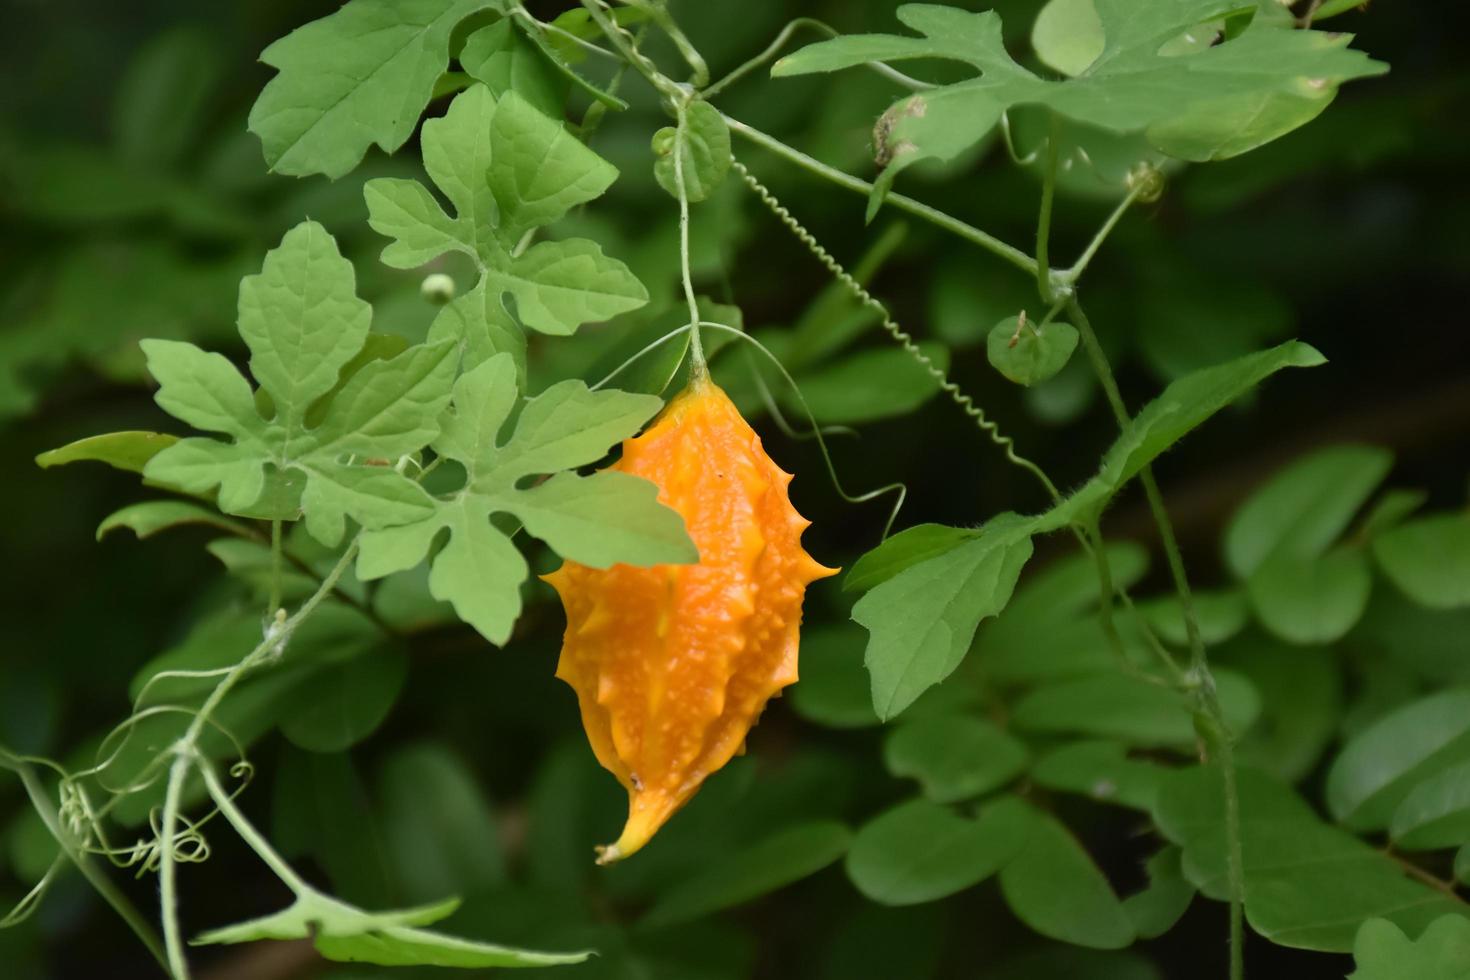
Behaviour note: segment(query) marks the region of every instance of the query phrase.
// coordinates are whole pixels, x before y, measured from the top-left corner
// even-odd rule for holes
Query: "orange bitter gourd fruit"
[[[766,455],[760,440],[723,391],[707,378],[699,378],[673,400],[645,433],[626,442],[614,469],[648,479],[660,487],[659,500],[680,513],[700,555],[697,564],[593,569],[569,561],[546,579],[560,595],[568,618],[557,674],[575,690],[589,741],[598,760],[629,792],[629,816],[617,843],[599,849],[601,863],[617,860],[641,848],[668,819],[695,794],[703,780],[743,749],[745,737],[770,698],[796,680],[802,600],[808,583],[834,573],[804,552],[799,539],[809,523],[791,505],[787,491],[791,478]]]

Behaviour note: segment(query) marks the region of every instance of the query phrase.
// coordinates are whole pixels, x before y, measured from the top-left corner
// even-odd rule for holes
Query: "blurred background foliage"
[[[584,746],[572,695],[551,677],[562,619],[539,582],[511,645],[496,651],[444,612],[412,576],[361,596],[394,634],[339,671],[284,688],[248,721],[258,775],[243,802],[288,854],[347,899],[372,908],[465,895],[454,931],[508,942],[603,951],[577,976],[675,978],[1166,977],[1223,973],[1224,905],[1197,900],[1165,936],[1113,953],[1046,942],[1021,927],[996,888],[969,889],[944,902],[892,907],[866,899],[834,862],[854,828],[913,793],[913,775],[935,801],[968,798],[937,773],[916,773],[870,712],[858,630],[836,579],[809,595],[802,684],[768,711],[750,746],[636,861],[594,870],[590,851],[619,825],[621,795]],[[1089,272],[1084,295],[1135,407],[1179,374],[1297,335],[1324,351],[1329,367],[1290,375],[1188,441],[1157,466],[1197,582],[1217,599],[1211,620],[1225,673],[1242,677],[1247,756],[1320,800],[1333,745],[1425,691],[1470,680],[1463,599],[1429,610],[1382,552],[1334,618],[1291,607],[1290,570],[1265,583],[1231,554],[1229,534],[1271,537],[1240,506],[1294,458],[1338,446],[1276,479],[1306,512],[1350,484],[1310,561],[1371,538],[1359,514],[1381,488],[1422,490],[1428,511],[1464,513],[1470,444],[1470,335],[1462,325],[1470,273],[1470,130],[1460,124],[1470,90],[1459,7],[1382,1],[1334,20],[1393,73],[1346,89],[1321,119],[1243,159],[1169,169],[1164,197],[1129,213]],[[127,712],[129,683],[154,657],[229,656],[260,590],[261,552],[196,528],[144,541],[93,532],[108,513],[147,494],[132,476],[93,466],[41,471],[35,454],[99,430],[171,428],[144,383],[138,339],[175,336],[236,355],[235,287],[289,226],[310,215],[335,233],[375,309],[375,329],[421,339],[434,312],[413,274],[383,267],[361,200],[365,178],[416,173],[413,145],[335,182],[268,175],[244,116],[270,74],[255,54],[332,3],[116,4],[4,0],[4,115],[0,117],[0,392],[8,571],[0,681],[0,741],[18,750],[76,757]],[[973,524],[1000,510],[1042,503],[989,445],[735,179],[695,210],[693,260],[700,293],[780,353],[822,422],[861,427],[832,441],[836,469],[850,488],[903,480],[911,491],[899,523]],[[1082,358],[1032,390],[1010,386],[985,362],[989,326],[1036,303],[1032,282],[985,254],[888,209],[864,229],[862,200],[738,143],[735,150],[1063,486],[1085,478],[1114,428]],[[533,339],[532,384],[599,375],[678,319],[676,209],[652,178],[648,139],[666,121],[643,85],[627,83],[630,111],[609,114],[590,142],[623,172],[607,196],[556,230],[589,235],[629,263],[654,297],[647,309],[568,339]],[[1088,718],[1073,701],[1017,700],[1045,677],[1082,675],[1102,640],[1021,599],[1070,566],[1062,541],[1048,543],[1011,611],[981,634],[973,674],[934,692],[911,723],[950,718],[1002,690],[1035,753],[1083,735],[1143,749],[1189,742],[1171,717],[1149,730],[1124,692],[1110,717]],[[872,176],[871,127],[896,90],[880,76],[852,73],[772,82],[756,73],[720,97],[726,111],[850,173]],[[796,419],[791,393],[732,349],[716,365],[795,482],[810,550],[827,564],[847,564],[878,541],[885,507],[842,502],[810,441],[785,436],[769,408]],[[73,875],[25,926],[0,933],[6,978],[154,976],[145,953]],[[1038,179],[995,142],[946,167],[913,167],[899,188],[1022,246],[1034,232]],[[894,4],[877,0],[675,4],[682,24],[719,75],[762,48],[790,16],[815,15],[845,31],[890,30]],[[1142,145],[1068,127],[1052,248],[1063,259],[1079,250],[1118,198]],[[184,869],[188,932],[272,909],[282,898],[239,843],[220,832],[209,864]],[[1146,882],[1142,814],[1063,794],[1067,776],[1032,773],[1122,894]],[[0,780],[0,899],[13,900],[43,873],[52,855],[16,784]],[[374,976],[367,970],[324,971],[307,948],[286,944],[201,955],[205,977]],[[1145,508],[1130,494],[1105,521],[1143,593],[1163,591]],[[1341,977],[1348,959],[1286,950],[1255,938],[1248,949],[1255,976]],[[1039,3],[997,3],[1018,52]],[[1013,121],[1019,154],[1039,143],[1038,123],[1020,112]],[[128,886],[146,906],[155,887],[147,875]]]

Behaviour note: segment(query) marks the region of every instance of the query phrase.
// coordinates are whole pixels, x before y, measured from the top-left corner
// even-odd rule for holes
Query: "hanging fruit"
[[[797,680],[799,628],[806,585],[836,572],[819,564],[803,550],[799,538],[809,523],[796,512],[787,496],[791,475],[780,470],[762,448],[761,441],[720,387],[699,375],[641,436],[626,441],[614,469],[650,480],[660,488],[659,500],[681,514],[701,557],[697,564],[595,569],[569,562],[545,578],[560,594],[568,619],[557,675],[575,690],[589,741],[600,763],[617,777],[629,793],[629,817],[617,842],[599,849],[599,863],[613,862],[638,850],[698,790],[703,780],[743,750],[745,738],[769,699]]]

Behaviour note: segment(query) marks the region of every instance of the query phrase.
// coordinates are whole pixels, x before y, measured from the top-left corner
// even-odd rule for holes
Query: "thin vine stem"
[[[282,589],[282,521],[277,518],[271,520],[271,571],[267,612],[267,616],[273,616],[276,609],[280,608]]]
[[[673,164],[679,209],[679,232],[681,283],[689,314],[690,340],[690,384],[701,384],[709,378],[709,372],[701,336],[699,307],[692,283],[689,236],[690,222],[690,209],[684,171],[684,159],[687,136],[687,105],[681,101],[677,107],[677,122],[673,150]]]
[[[233,795],[222,785],[214,768],[207,760],[199,759],[197,765],[207,791],[213,800],[218,811],[241,838],[285,885],[297,895],[314,891],[290,866],[236,806]]]
[[[638,50],[636,39],[605,12],[606,5],[599,0],[581,0],[582,5],[599,28],[620,55],[640,73],[659,93],[677,104],[683,95],[681,87],[661,73],[652,60]]]
[[[1137,200],[1156,189],[1151,177],[1145,175],[1133,180],[1126,195],[1113,210],[1073,265],[1059,274],[1064,283],[1068,286],[1075,285],[1121,218]]]
[[[1216,761],[1221,768],[1224,798],[1228,881],[1230,890],[1230,975],[1233,980],[1242,980],[1244,973],[1243,949],[1244,935],[1243,914],[1245,889],[1238,789],[1234,763],[1233,737],[1227,725],[1212,676],[1181,551],[1151,467],[1145,466],[1139,474],[1153,519],[1157,525],[1173,583],[1179,597],[1191,653],[1191,679],[1199,709],[1211,723]],[[1076,295],[1069,297],[1068,310],[1120,429],[1126,429],[1132,422],[1107,358]]]
[[[178,918],[177,881],[177,858],[172,844],[181,809],[183,790],[190,771],[199,761],[198,743],[218,706],[239,681],[257,666],[282,654],[293,632],[333,590],[356,556],[358,543],[355,539],[315,591],[289,619],[278,609],[261,642],[231,669],[210,692],[183,735],[171,748],[174,758],[169,770],[163,808],[159,821],[160,852],[159,857],[160,908],[167,962],[175,980],[188,980],[190,975]]]
[[[518,15],[538,29],[553,34],[588,52],[610,60],[627,63],[617,52],[610,51],[552,23],[539,20],[526,9],[523,4],[518,2],[510,10],[513,15]]]
[[[1036,275],[1037,261],[1025,252],[945,212],[901,194],[891,192],[884,198],[886,203],[923,219],[983,248],[1031,276]],[[837,185],[866,196],[873,190],[872,184],[821,162],[773,137],[726,114],[721,114],[732,132],[804,169]]]
[[[1044,303],[1053,303],[1053,291],[1050,279],[1049,248],[1057,165],[1057,126],[1053,115],[1046,150],[1046,160],[1043,169],[1042,191],[1038,215],[1036,239],[1036,278],[1038,291]]]
[[[1016,451],[1013,439],[1000,431],[999,427],[918,345],[914,338],[893,319],[886,307],[838,262],[830,253],[750,171],[740,160],[734,160],[733,166],[748,186],[773,213],[807,248],[829,272],[860,301],[878,314],[884,331],[931,376],[951,399],[1005,454],[1008,461],[1031,474],[1055,503],[1061,500],[1060,491],[1039,466]]]
[[[709,69],[704,59],[670,15],[663,0],[623,0],[632,7],[645,11],[653,23],[669,37],[690,69],[691,75],[688,84],[695,89],[704,88],[710,81]]]
[[[820,20],[808,17],[798,17],[787,23],[772,42],[760,53],[740,65],[718,81],[700,90],[705,98],[712,98],[717,94],[774,58],[796,32],[803,28],[811,29],[829,38],[840,36],[840,32]],[[919,91],[936,87],[931,83],[925,82],[898,71],[882,62],[871,61],[863,64],[878,74],[910,90]]]

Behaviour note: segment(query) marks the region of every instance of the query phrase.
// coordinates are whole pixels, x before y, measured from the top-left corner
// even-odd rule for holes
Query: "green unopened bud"
[[[451,301],[457,292],[454,280],[449,275],[442,273],[434,273],[425,277],[421,284],[421,296],[433,305],[441,306]]]

